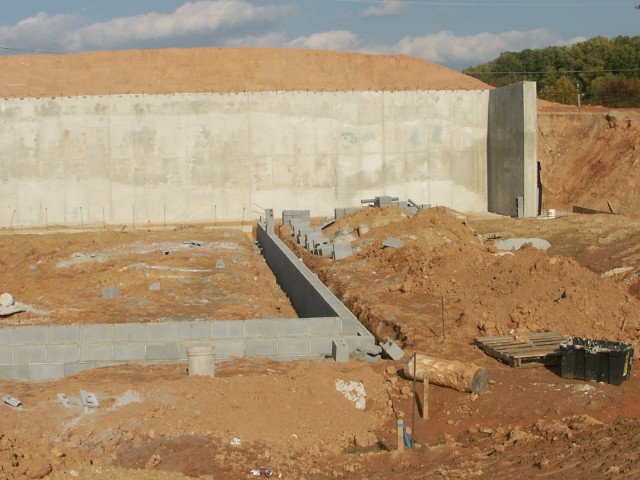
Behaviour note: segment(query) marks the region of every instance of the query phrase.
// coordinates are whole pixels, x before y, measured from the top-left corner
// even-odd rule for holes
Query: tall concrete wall
[[[309,209],[321,215],[333,213],[333,208],[358,205],[360,199],[386,194],[469,211],[486,211],[487,185],[486,179],[488,91],[416,91],[412,92],[288,92],[217,94],[134,95],[0,100],[0,226],[22,226],[108,224],[144,224],[150,218],[154,223],[171,222],[255,219],[255,205],[268,205],[279,211],[285,208]]]
[[[536,86],[535,82],[526,82],[492,90],[490,94],[487,145],[488,210],[495,213],[517,217],[516,197],[523,197],[523,216],[528,217],[536,216],[538,212],[537,171],[537,117]]]

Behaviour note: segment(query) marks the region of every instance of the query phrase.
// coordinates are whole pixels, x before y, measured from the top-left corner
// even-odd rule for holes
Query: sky
[[[566,0],[453,0],[194,0],[27,0],[5,1],[0,23],[0,55],[39,53],[74,53],[101,50],[140,49],[176,47],[235,47],[240,46],[321,49],[382,54],[405,54],[457,69],[484,63],[507,51],[570,45],[597,36],[614,37],[620,35],[635,36],[640,34],[640,0]]]

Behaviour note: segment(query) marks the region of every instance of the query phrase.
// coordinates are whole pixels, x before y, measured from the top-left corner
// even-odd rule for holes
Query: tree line
[[[494,86],[502,86],[523,81],[537,81],[538,96],[542,99],[572,105],[580,104],[603,105],[609,107],[640,107],[640,36],[619,36],[612,39],[599,36],[567,47],[554,46],[541,49],[526,49],[520,52],[504,52],[496,59],[484,64],[467,68],[462,72]]]

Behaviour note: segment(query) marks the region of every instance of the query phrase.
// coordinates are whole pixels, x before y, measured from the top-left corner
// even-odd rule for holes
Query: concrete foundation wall
[[[201,321],[53,326],[33,326],[0,327],[0,378],[5,379],[38,381],[62,378],[88,369],[129,363],[142,364],[187,362],[187,346],[214,346],[216,359],[223,360],[238,357],[266,357],[278,360],[313,359],[324,358],[332,354],[332,340],[342,338],[350,344],[358,339],[349,321],[343,322],[339,317],[325,318]]]
[[[536,216],[538,212],[537,173],[537,119],[536,86],[534,82],[526,82],[496,89],[490,91],[489,113],[487,145],[488,211],[511,216],[518,216],[516,197],[523,197],[523,216],[528,217]]]
[[[23,226],[109,224],[144,225],[149,218],[156,224],[170,222],[256,219],[255,205],[268,205],[276,209],[310,209],[320,215],[330,215],[335,207],[356,206],[361,199],[385,194],[468,211],[484,211],[487,207],[487,160],[488,91],[416,91],[408,92],[289,92],[212,94],[132,95],[0,100],[0,226]]]

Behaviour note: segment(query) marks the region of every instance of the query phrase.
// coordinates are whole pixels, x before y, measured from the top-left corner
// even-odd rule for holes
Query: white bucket
[[[554,209],[549,209],[547,215],[548,218],[556,218],[556,210]]]
[[[204,376],[215,377],[215,348],[211,346],[192,346],[187,348],[188,370],[188,376]]]

